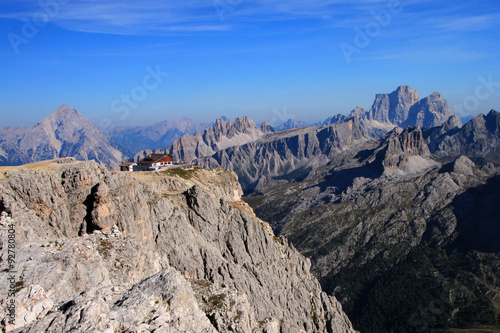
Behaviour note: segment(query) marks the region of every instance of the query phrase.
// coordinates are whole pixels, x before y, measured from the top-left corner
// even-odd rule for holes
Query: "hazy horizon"
[[[500,109],[500,45],[499,30],[500,6],[496,1],[440,2],[425,0],[396,1],[365,0],[283,1],[232,1],[226,0],[177,2],[152,0],[136,4],[132,2],[48,0],[0,3],[1,49],[2,97],[0,101],[1,127],[12,126],[31,127],[64,104],[76,109],[96,125],[126,126],[149,125],[162,121],[173,121],[186,117],[198,122],[211,122],[223,115],[231,119],[246,115],[258,123],[267,120],[274,125],[290,118],[311,123],[323,120],[338,113],[347,114],[357,105],[369,110],[376,93],[390,93],[401,85],[410,85],[424,98],[435,91],[440,92],[460,117]]]

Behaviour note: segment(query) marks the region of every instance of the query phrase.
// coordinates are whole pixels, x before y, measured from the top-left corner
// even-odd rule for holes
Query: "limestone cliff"
[[[321,291],[320,283],[309,273],[310,263],[282,238],[275,237],[268,224],[256,218],[251,208],[239,199],[242,192],[235,173],[221,169],[188,171],[172,170],[167,173],[111,173],[95,162],[77,162],[72,158],[13,168],[4,168],[0,174],[0,195],[2,255],[0,269],[7,269],[6,253],[7,225],[15,223],[17,247],[16,271],[19,291],[16,295],[16,332],[102,331],[219,332],[353,332],[350,322],[335,299]],[[8,282],[4,279],[0,284],[0,320],[5,326]]]

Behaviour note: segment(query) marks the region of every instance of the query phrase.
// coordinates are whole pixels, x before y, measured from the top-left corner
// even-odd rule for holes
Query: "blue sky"
[[[316,1],[294,0],[191,0],[181,1],[21,0],[13,1],[5,0],[0,5],[0,127],[20,125],[30,127],[64,103],[78,110],[99,126],[147,125],[159,121],[188,117],[200,122],[212,121],[223,114],[229,117],[248,115],[258,122],[265,120],[277,124],[290,117],[308,122],[317,121],[338,113],[347,113],[357,105],[369,109],[376,93],[388,93],[403,84],[416,88],[422,98],[438,90],[459,115],[486,113],[492,108],[500,109],[500,4],[494,0],[470,1],[388,0],[322,0]]]

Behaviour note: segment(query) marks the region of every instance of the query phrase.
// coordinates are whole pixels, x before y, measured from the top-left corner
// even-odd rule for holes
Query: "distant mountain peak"
[[[76,109],[72,108],[66,104],[62,104],[59,108],[50,114],[49,117],[57,117],[71,115],[77,115],[83,117]]]
[[[9,132],[16,131],[20,133],[1,133],[4,139],[2,150],[8,155],[0,163],[10,165],[16,165],[57,158],[63,156],[70,156],[82,160],[95,160],[102,163],[109,164],[118,163],[127,157],[125,152],[117,149],[115,144],[106,135],[75,109],[64,104],[32,128],[21,131],[13,129]]]
[[[293,119],[288,119],[288,120],[276,127],[276,131],[282,131],[290,129],[300,128],[303,127],[307,127],[308,125],[307,123]]]

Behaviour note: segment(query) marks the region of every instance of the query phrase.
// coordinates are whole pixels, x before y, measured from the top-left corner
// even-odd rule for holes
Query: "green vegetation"
[[[185,170],[181,168],[173,168],[162,172],[165,173],[163,174],[170,176],[178,176],[185,179],[189,179],[193,177],[198,169],[193,169]]]
[[[357,268],[344,269],[340,274],[323,279],[322,283],[331,293],[336,286],[342,286],[343,290],[337,297],[349,297],[343,307],[357,329],[364,332],[455,332],[454,327],[474,329],[482,325],[492,329],[500,329],[497,310],[491,299],[483,295],[488,292],[487,283],[493,279],[498,281],[498,273],[486,267],[497,267],[490,260],[498,260],[491,256],[462,252],[454,250],[449,253],[444,250],[418,246],[410,252],[406,258],[392,267],[386,267],[384,273],[376,272],[384,266],[381,258],[377,258],[367,265]]]
[[[213,306],[218,309],[221,309],[224,303],[225,298],[227,297],[226,294],[219,294],[217,295],[213,295],[209,297],[208,302]]]
[[[15,289],[14,293],[16,294],[21,290],[24,288],[24,281],[22,280],[18,280],[20,281],[15,282]]]
[[[108,239],[102,238],[101,240],[100,238],[99,244],[97,248],[97,251],[105,258],[109,257],[111,249],[113,249],[113,245],[112,244]]]

